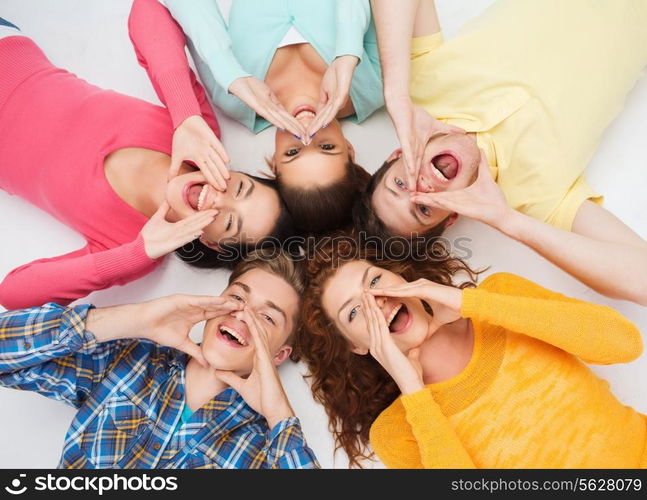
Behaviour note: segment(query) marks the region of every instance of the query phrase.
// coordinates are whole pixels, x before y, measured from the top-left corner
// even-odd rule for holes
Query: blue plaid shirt
[[[319,468],[314,452],[306,445],[298,418],[285,418],[270,431],[264,418],[248,406],[237,392],[230,388],[223,391],[178,427],[185,399],[185,372],[188,356],[182,352],[146,341],[128,340],[97,343],[93,334],[84,329],[89,305],[66,308],[52,303],[43,307],[0,313],[0,386],[34,391],[79,408],[67,433],[59,468]]]

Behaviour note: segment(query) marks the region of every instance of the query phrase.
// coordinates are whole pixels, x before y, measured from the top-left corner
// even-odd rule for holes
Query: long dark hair
[[[277,174],[278,189],[293,217],[296,229],[302,233],[309,234],[317,234],[347,226],[351,221],[351,213],[353,204],[360,192],[364,190],[370,179],[370,174],[363,168],[352,161],[350,156],[345,166],[344,176],[340,179],[325,186],[318,186],[307,189],[289,186],[283,181],[281,176]]]
[[[397,384],[371,355],[359,355],[352,352],[352,347],[336,326],[334,320],[326,314],[322,304],[322,296],[328,280],[333,277],[342,264],[351,260],[366,260],[401,276],[409,282],[423,278],[452,287],[455,274],[464,273],[467,278],[458,288],[473,287],[479,273],[474,271],[462,260],[451,256],[447,251],[441,255],[436,247],[433,257],[423,260],[389,260],[376,247],[361,246],[356,235],[338,234],[319,250],[307,264],[308,283],[302,306],[302,325],[298,332],[293,359],[302,359],[307,363],[312,384],[311,389],[316,400],[323,405],[328,415],[337,446],[344,449],[353,465],[361,467],[359,460],[373,456],[367,449],[370,427],[380,413],[390,405],[400,394]]]
[[[269,187],[276,191],[279,199],[279,215],[271,232],[263,239],[255,243],[244,242],[234,245],[223,244],[220,251],[216,251],[203,244],[197,239],[186,245],[175,250],[177,256],[191,266],[199,268],[232,268],[254,250],[280,246],[287,239],[296,233],[293,218],[278,192],[276,180],[257,177],[247,174],[251,178],[259,183]]]

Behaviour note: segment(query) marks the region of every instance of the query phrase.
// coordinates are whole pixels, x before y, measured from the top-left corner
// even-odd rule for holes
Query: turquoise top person
[[[353,75],[350,94],[355,113],[348,118],[359,124],[384,105],[381,71],[375,31],[368,0],[301,0],[297,1],[235,0],[232,4],[227,25],[216,0],[161,0],[185,32],[190,53],[211,101],[229,115],[256,133],[270,126],[269,122],[258,115],[242,101],[228,91],[236,79],[251,76],[264,80],[276,51],[284,38],[293,28],[311,45],[329,66],[337,56],[351,55],[360,59]]]
[[[294,218],[298,230],[316,234],[348,224],[353,201],[369,181],[369,174],[355,162],[355,149],[344,136],[338,119],[347,118],[359,124],[383,105],[383,87],[375,29],[368,0],[307,0],[291,1],[235,0],[231,5],[227,22],[217,0],[160,0],[184,31],[187,44],[210,100],[227,114],[257,134],[271,124],[276,125],[275,152],[267,161],[276,178],[280,194]]]

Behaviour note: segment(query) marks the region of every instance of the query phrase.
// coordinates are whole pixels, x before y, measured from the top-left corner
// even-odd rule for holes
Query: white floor
[[[95,84],[158,103],[145,72],[137,64],[127,33],[126,21],[131,0],[1,0],[0,15],[20,27],[39,44],[54,63]],[[590,183],[606,195],[606,206],[647,239],[647,156],[644,151],[647,128],[647,78],[643,78],[628,98],[625,111],[608,130],[588,170]],[[57,464],[65,433],[74,414],[73,409],[34,394],[0,388],[0,468],[27,468],[53,467]],[[647,333],[647,309],[628,303],[603,298],[577,282],[532,252],[486,227],[463,220],[452,229],[451,236],[469,235],[473,239],[469,246],[473,254],[470,262],[476,266],[492,265],[490,272],[507,271],[519,274],[567,294],[612,306],[635,322]],[[15,267],[34,259],[62,254],[83,246],[82,238],[46,214],[19,199],[0,191],[0,235],[0,278]],[[226,273],[219,271],[208,272],[194,270],[170,257],[155,273],[128,285],[92,294],[86,301],[101,305],[138,301],[174,293],[219,293],[226,284]],[[292,403],[303,424],[307,439],[324,467],[347,467],[347,459],[341,452],[334,456],[334,446],[323,409],[313,401],[303,376],[304,367],[290,363],[280,373]],[[374,171],[397,144],[387,116],[382,111],[361,126],[345,124],[345,131],[357,150],[359,163]],[[234,168],[252,172],[263,169],[263,156],[272,150],[273,132],[267,131],[255,137],[241,126],[219,115],[224,133],[224,142],[233,160]],[[630,364],[593,369],[608,380],[617,396],[626,404],[647,413],[647,355]],[[437,4],[446,37],[451,37],[466,20],[482,11],[493,0],[438,0]]]

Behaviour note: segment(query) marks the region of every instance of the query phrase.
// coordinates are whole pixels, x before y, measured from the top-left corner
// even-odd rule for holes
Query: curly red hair
[[[355,233],[337,233],[324,247],[319,249],[307,265],[308,284],[302,306],[302,322],[297,334],[293,359],[303,359],[308,365],[312,383],[311,387],[315,400],[323,404],[330,420],[330,426],[335,438],[337,448],[343,448],[349,457],[351,466],[362,467],[360,460],[370,458],[374,455],[368,448],[370,427],[379,414],[399,396],[400,392],[395,382],[372,356],[354,354],[349,343],[337,328],[332,318],[327,315],[322,305],[322,295],[328,281],[344,263],[355,260],[365,260],[400,275],[407,281],[425,278],[438,283],[453,286],[454,275],[463,271],[469,279],[458,286],[464,288],[473,286],[479,273],[474,271],[463,261],[450,255],[444,248],[441,252],[436,244],[433,257],[423,261],[413,260],[396,261],[383,258],[378,249],[361,246]]]

